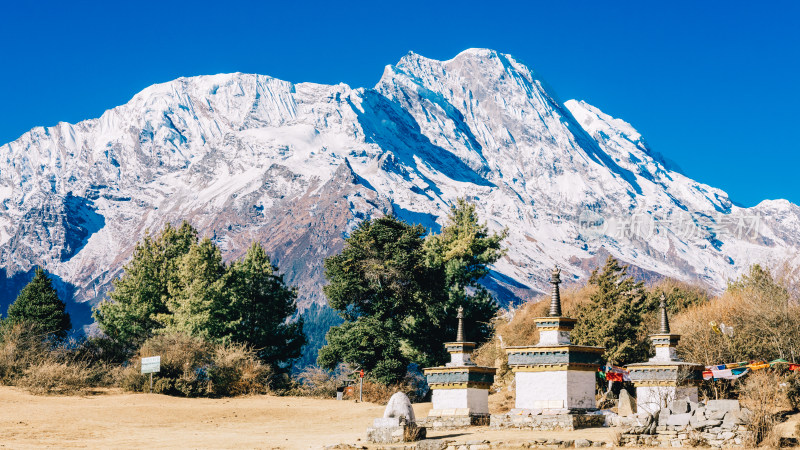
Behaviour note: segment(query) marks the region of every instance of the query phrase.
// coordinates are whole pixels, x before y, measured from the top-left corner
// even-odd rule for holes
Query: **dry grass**
[[[160,372],[154,375],[153,392],[158,393],[191,397],[204,396],[229,396],[266,393],[273,373],[269,367],[260,362],[255,353],[246,346],[238,344],[215,344],[181,333],[154,336],[146,341],[128,366],[118,371],[116,377],[118,383],[122,388],[130,391],[147,392],[149,388],[149,375],[141,374],[141,358],[157,355],[161,356]]]
[[[771,371],[761,371],[752,373],[747,379],[740,395],[740,401],[752,412],[746,423],[751,435],[750,446],[766,445],[775,448],[779,446],[780,436],[774,432],[776,426],[779,422],[777,411],[785,403],[786,397],[784,390],[781,386],[782,378],[777,374]]]
[[[51,361],[43,361],[30,366],[25,370],[23,375],[15,384],[26,389],[30,392],[37,395],[54,394],[67,395],[87,392],[96,385],[97,374],[86,363],[76,362],[71,363]]]

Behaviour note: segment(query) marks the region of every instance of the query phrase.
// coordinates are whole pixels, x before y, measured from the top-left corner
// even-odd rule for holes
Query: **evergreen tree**
[[[410,225],[392,216],[363,221],[346,240],[346,244],[342,252],[326,259],[324,264],[329,284],[322,287],[331,307],[338,310],[347,321],[363,316],[368,316],[392,323],[395,329],[406,317],[419,313],[428,299],[426,295],[430,290],[425,288],[433,281],[433,273],[427,270],[424,261],[423,240],[426,230],[420,225]]]
[[[191,247],[181,259],[177,267],[177,276],[168,283],[169,296],[166,302],[168,312],[156,315],[156,320],[162,323],[166,332],[180,332],[214,341],[222,341],[230,338],[230,333],[237,320],[232,314],[230,306],[230,298],[226,295],[228,278],[219,248],[206,238]]]
[[[326,276],[331,283],[323,288],[331,306],[346,320],[342,325],[331,328],[327,336],[328,343],[320,350],[318,362],[322,367],[332,369],[341,361],[361,367],[375,378],[386,383],[397,381],[403,376],[408,361],[424,365],[442,364],[448,358],[442,343],[454,340],[456,333],[456,312],[459,306],[464,306],[470,339],[481,343],[490,336],[489,322],[498,310],[488,291],[477,282],[488,274],[488,267],[503,254],[500,244],[506,233],[489,235],[487,226],[479,224],[474,206],[461,199],[452,209],[449,223],[439,235],[431,235],[423,239],[425,228],[419,225],[412,226],[394,217],[388,217],[362,222],[347,240],[341,253],[325,260]]]
[[[590,276],[589,283],[595,286],[596,290],[591,294],[589,301],[578,306],[576,314],[578,321],[572,335],[577,344],[599,346],[606,348],[605,357],[610,363],[621,365],[644,360],[649,352],[649,343],[646,338],[646,332],[642,326],[642,315],[646,292],[643,283],[634,281],[627,273],[627,266],[621,266],[615,258],[609,257],[602,269],[595,269]]]
[[[390,383],[396,381],[405,374],[405,364],[409,360],[399,351],[406,335],[404,329],[414,317],[423,313],[426,303],[431,301],[431,285],[436,282],[434,275],[424,264],[423,239],[425,228],[419,225],[412,226],[392,216],[363,221],[347,239],[343,252],[325,259],[326,276],[331,283],[322,288],[331,306],[346,320],[343,324],[330,329],[327,336],[328,344],[320,350],[318,362],[322,367],[332,369],[341,361],[356,365],[383,382]]]
[[[347,321],[340,326],[332,327],[327,334],[328,344],[319,350],[318,363],[321,367],[332,369],[336,367],[339,362],[346,362],[366,371],[369,377],[381,383],[390,384],[400,381],[405,374],[409,361],[402,349],[402,342],[397,330],[377,317],[365,316],[352,321]]]
[[[9,307],[7,312],[8,320],[12,322],[25,322],[31,324],[38,333],[47,334],[59,339],[63,339],[72,327],[69,315],[65,310],[66,306],[64,302],[60,300],[49,278],[43,269],[37,267],[33,280],[24,287],[14,302]]]
[[[113,282],[114,289],[109,293],[109,299],[103,302],[92,312],[101,330],[110,337],[133,348],[137,347],[162,325],[156,320],[156,316],[168,312],[166,304],[169,294],[169,283],[177,283],[178,265],[181,259],[197,241],[197,232],[188,222],[183,222],[179,229],[174,228],[168,223],[160,235],[154,238],[147,232],[142,240],[137,244],[131,261],[125,265],[123,275]]]
[[[447,361],[448,355],[442,344],[455,338],[457,325],[456,312],[461,305],[464,309],[468,335],[464,338],[481,343],[487,340],[492,332],[490,322],[499,309],[491,295],[478,281],[490,273],[488,267],[496,261],[505,253],[500,244],[507,234],[505,230],[500,234],[489,234],[487,225],[480,224],[474,205],[459,198],[449,213],[448,223],[439,234],[429,235],[425,240],[424,248],[427,266],[443,277],[444,285],[437,301],[428,303],[424,318],[414,321],[410,336],[413,348],[417,351],[415,360],[422,365],[429,366],[441,364]]]
[[[297,296],[296,289],[285,286],[282,275],[276,275],[278,268],[272,264],[264,248],[256,241],[248,250],[244,258],[232,264],[230,268],[230,291],[232,298],[229,314],[232,326],[229,336],[235,342],[247,343],[255,349],[262,360],[276,369],[299,357],[305,341],[302,317],[293,322],[287,320],[297,312],[296,300]]]

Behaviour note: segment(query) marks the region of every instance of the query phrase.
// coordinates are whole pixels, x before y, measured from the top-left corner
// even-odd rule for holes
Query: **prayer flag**
[[[607,372],[609,373],[606,373],[606,379],[609,381],[616,381],[620,382],[624,381],[624,377],[622,373],[611,372]]]

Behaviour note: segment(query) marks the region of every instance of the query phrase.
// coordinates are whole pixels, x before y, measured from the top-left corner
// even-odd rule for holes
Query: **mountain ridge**
[[[374,88],[352,88],[345,84],[290,83],[264,75],[238,73],[185,77],[148,87],[95,119],[35,128],[0,148],[0,266],[9,278],[41,264],[74,288],[76,302],[99,302],[146,229],[157,231],[166,223],[188,219],[205,235],[214,237],[228,259],[238,257],[253,239],[262,241],[291,283],[299,286],[301,306],[324,302],[322,259],[342,248],[343,238],[360,220],[390,213],[436,231],[444,222],[450,204],[460,196],[473,201],[491,229],[509,228],[508,254],[493,267],[491,279],[485,281],[504,302],[524,300],[544,290],[546,267],[561,264],[567,280],[576,282],[588,276],[587,264],[606,252],[649,273],[701,283],[717,291],[751,262],[776,263],[795,258],[800,226],[800,208],[788,202],[766,200],[751,208],[737,207],[724,191],[696,182],[672,169],[630,124],[580,100],[559,101],[535,72],[509,55],[486,49],[469,49],[444,62],[409,53],[394,65],[388,65]],[[755,232],[728,236],[740,221],[758,220]],[[632,231],[639,216],[653,229],[647,235]]]

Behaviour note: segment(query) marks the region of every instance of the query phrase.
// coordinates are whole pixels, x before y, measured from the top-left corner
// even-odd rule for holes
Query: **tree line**
[[[324,260],[327,285],[323,288],[331,306],[341,317],[340,325],[330,327],[317,361],[323,368],[333,369],[341,362],[364,369],[372,379],[385,384],[401,381],[409,364],[432,365],[443,363],[448,355],[441,344],[455,337],[455,311],[463,305],[472,341],[483,342],[492,334],[490,324],[499,307],[486,289],[477,282],[489,273],[488,267],[505,253],[500,244],[507,232],[490,234],[485,224],[480,224],[474,205],[460,198],[450,210],[447,224],[436,234],[419,225],[412,225],[392,216],[363,221],[346,239],[343,251]],[[119,362],[155,345],[154,337],[183,335],[218,345],[241,344],[253,350],[260,360],[274,370],[287,371],[306,343],[302,317],[297,316],[296,289],[287,285],[262,246],[254,242],[241,259],[225,263],[219,247],[208,238],[199,239],[198,232],[186,221],[177,227],[167,224],[157,235],[147,231],[106,298],[92,311],[103,340],[93,339],[92,345]],[[54,342],[62,341],[72,327],[69,316],[45,272],[38,268],[35,277],[9,308],[7,323],[26,322]]]

